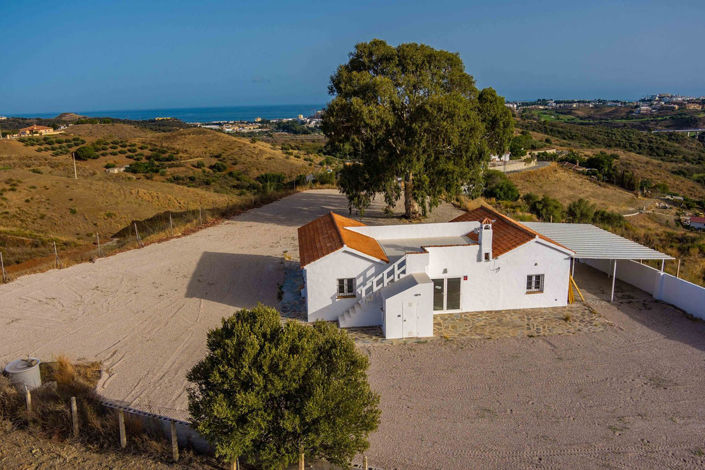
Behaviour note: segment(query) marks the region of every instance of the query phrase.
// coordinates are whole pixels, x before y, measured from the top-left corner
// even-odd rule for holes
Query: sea
[[[148,120],[160,117],[167,117],[176,118],[186,122],[243,121],[254,121],[257,117],[268,120],[275,119],[295,118],[301,115],[307,117],[324,108],[325,104],[302,104],[298,105],[235,106],[221,107],[175,108],[127,110],[77,111],[71,111],[77,114],[90,117],[105,117],[134,120]],[[17,117],[38,118],[55,118],[60,112],[48,113],[12,114]]]

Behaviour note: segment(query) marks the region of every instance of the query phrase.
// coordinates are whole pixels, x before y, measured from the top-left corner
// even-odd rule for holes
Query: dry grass
[[[654,201],[648,198],[641,198],[630,192],[612,185],[600,183],[588,177],[553,164],[547,167],[534,170],[513,173],[508,175],[522,194],[531,192],[541,196],[545,194],[559,200],[565,205],[580,198],[586,199],[603,209],[615,211],[623,214],[633,212],[640,207],[652,205]]]

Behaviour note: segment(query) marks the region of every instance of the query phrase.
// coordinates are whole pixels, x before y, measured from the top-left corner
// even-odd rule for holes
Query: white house
[[[572,251],[516,221],[484,205],[446,223],[369,226],[331,212],[299,228],[298,232],[301,264],[304,274],[305,286],[303,291],[306,301],[308,320],[337,321],[341,327],[381,326],[386,338],[420,337],[433,336],[433,314],[445,313],[562,306],[567,304]]]

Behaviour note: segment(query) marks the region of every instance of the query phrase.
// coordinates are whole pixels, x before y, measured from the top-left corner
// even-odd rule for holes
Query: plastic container
[[[5,371],[11,382],[18,390],[23,391],[26,389],[32,390],[41,386],[41,377],[39,365],[40,364],[40,360],[36,358],[28,358],[26,359],[18,359],[11,362],[5,367]]]

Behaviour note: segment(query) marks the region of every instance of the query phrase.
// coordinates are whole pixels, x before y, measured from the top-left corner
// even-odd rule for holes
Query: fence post
[[[172,457],[174,462],[178,462],[179,458],[179,452],[177,434],[175,421],[171,420],[170,423],[171,438],[172,452]]]
[[[137,239],[138,246],[143,247],[144,245],[139,234],[137,227],[136,222],[134,222],[134,226],[136,237],[136,241]]]
[[[76,397],[72,396],[70,400],[71,413],[72,417],[73,431],[73,436],[78,438],[79,431],[79,427],[77,409]]]
[[[102,255],[101,245],[100,242],[99,233],[96,232],[97,245],[98,253],[98,257],[101,257]]]
[[[363,455],[363,470],[368,470],[368,463],[367,456],[365,455]]]
[[[1,282],[7,282],[7,276],[5,271],[3,257],[2,252],[0,252],[0,263],[1,277]]]
[[[169,213],[169,219],[170,235],[173,236],[173,225],[172,216],[170,212]]]
[[[120,447],[124,449],[126,446],[126,436],[125,425],[124,414],[123,410],[118,410],[118,419],[119,431]]]
[[[681,260],[679,257],[678,262],[676,276],[676,278],[679,278],[679,273],[681,264]],[[0,256],[0,261],[1,259],[1,254]]]
[[[58,253],[55,240],[54,242],[53,240],[53,246],[55,257],[55,266],[58,270],[60,267],[60,261],[58,255]]]
[[[31,417],[32,406],[31,401],[31,393],[25,384],[25,395],[27,414],[27,418],[28,424],[29,424]]]
[[[203,224],[202,213],[202,209],[199,205],[199,225],[201,225]]]

